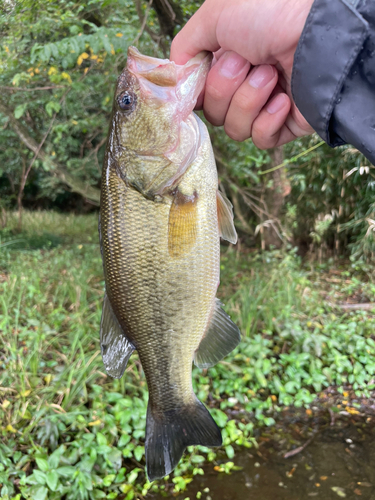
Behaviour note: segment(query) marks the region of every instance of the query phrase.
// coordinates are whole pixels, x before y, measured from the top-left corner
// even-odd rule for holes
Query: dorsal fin
[[[220,300],[216,298],[215,301],[214,311],[206,332],[194,356],[194,363],[200,368],[207,368],[213,366],[233,350],[239,343],[241,339],[241,334],[238,328],[232,321],[227,313],[222,309]]]
[[[217,191],[217,209],[219,228],[220,236],[231,243],[236,244],[237,242],[237,235],[233,220],[233,207],[229,200],[219,191]]]
[[[102,314],[100,329],[100,343],[103,362],[107,373],[114,378],[121,378],[125,370],[128,361],[135,348],[132,343],[128,340],[115,315],[110,304],[107,294],[104,295]]]

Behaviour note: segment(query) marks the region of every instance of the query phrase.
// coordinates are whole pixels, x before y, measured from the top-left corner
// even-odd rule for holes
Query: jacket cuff
[[[330,123],[335,106],[340,99],[340,92],[351,68],[362,48],[368,33],[368,22],[355,10],[358,0],[315,0],[308,17],[295,54],[291,84],[293,99],[303,116],[318,134],[331,146],[346,144],[344,140],[333,131]]]

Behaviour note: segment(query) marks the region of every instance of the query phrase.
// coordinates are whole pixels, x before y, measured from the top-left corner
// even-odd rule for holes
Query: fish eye
[[[136,101],[136,97],[132,92],[128,91],[125,91],[118,95],[117,100],[118,105],[122,111],[131,111],[134,109]]]

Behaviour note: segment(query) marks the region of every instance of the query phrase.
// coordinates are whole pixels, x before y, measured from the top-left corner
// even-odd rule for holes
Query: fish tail
[[[169,474],[176,466],[181,458],[186,447],[191,445],[216,446],[221,446],[222,439],[220,430],[207,409],[196,397],[190,404],[178,409],[162,413],[153,411],[149,403],[147,413],[146,436],[145,450],[146,454],[147,475],[150,481],[161,478]]]

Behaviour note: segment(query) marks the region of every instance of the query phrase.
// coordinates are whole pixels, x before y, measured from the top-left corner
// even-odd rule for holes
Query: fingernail
[[[244,58],[235,52],[232,51],[228,51],[220,58],[218,62],[220,65],[219,73],[223,76],[227,78],[234,78],[239,75],[239,74],[244,67],[249,64]]]
[[[250,73],[249,83],[252,87],[257,89],[265,87],[274,77],[276,71],[274,67],[270,65],[261,65],[253,69]]]
[[[274,114],[280,110],[285,106],[285,98],[284,94],[279,94],[274,97],[267,106],[266,109],[268,113],[273,114]]]

